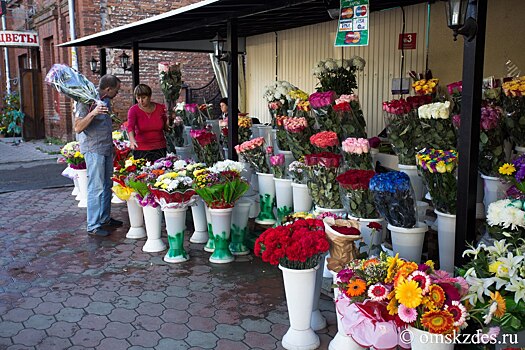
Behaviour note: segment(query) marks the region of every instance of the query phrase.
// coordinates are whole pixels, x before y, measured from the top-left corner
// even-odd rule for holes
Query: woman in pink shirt
[[[134,88],[134,95],[138,103],[132,106],[128,112],[128,131],[131,149],[133,150],[133,155],[135,159],[144,158],[152,162],[158,159],[166,156],[166,141],[163,130],[167,130],[168,124],[168,120],[165,106],[151,101],[152,90],[148,85],[140,84]]]

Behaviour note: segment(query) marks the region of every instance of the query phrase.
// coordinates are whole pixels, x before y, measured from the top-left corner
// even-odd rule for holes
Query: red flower
[[[351,169],[342,174],[338,175],[336,179],[339,182],[340,186],[346,189],[361,190],[365,190],[369,188],[369,184],[370,180],[375,174],[375,172],[371,170],[367,170]]]
[[[322,131],[311,136],[310,139],[310,143],[315,146],[321,148],[333,147],[339,145],[339,141],[338,137],[336,133],[332,131]]]
[[[331,226],[332,229],[341,234],[346,235],[360,235],[360,233],[359,229],[353,227],[341,226]]]
[[[382,229],[382,225],[377,222],[371,222],[366,226],[370,228],[370,229],[374,229],[378,231]]]
[[[334,111],[339,112],[346,112],[351,110],[351,106],[349,102],[344,101],[342,102],[337,104],[333,106]]]
[[[318,165],[326,167],[338,167],[340,164],[342,156],[341,155],[329,152],[323,152],[319,153],[305,155],[305,165],[310,166]]]

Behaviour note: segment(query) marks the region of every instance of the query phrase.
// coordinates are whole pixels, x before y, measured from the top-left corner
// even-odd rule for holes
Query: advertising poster
[[[369,40],[369,35],[368,31],[369,25],[369,0],[341,0],[341,7],[340,14],[335,42],[334,46],[368,46]]]

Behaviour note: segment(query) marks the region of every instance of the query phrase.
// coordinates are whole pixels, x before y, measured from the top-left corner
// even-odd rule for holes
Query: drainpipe
[[[74,0],[68,0],[68,5],[69,19],[70,19],[69,23],[70,37],[71,41],[76,39],[75,24],[75,4]],[[78,59],[77,52],[77,48],[75,47],[71,47],[71,62],[72,68],[73,68],[78,71],[79,71]]]
[[[9,95],[11,92],[11,88],[9,60],[8,47],[4,47],[4,52],[5,70],[6,78],[5,76],[6,82],[6,90]],[[7,31],[6,24],[6,15],[5,12],[2,16],[2,27],[3,31]]]

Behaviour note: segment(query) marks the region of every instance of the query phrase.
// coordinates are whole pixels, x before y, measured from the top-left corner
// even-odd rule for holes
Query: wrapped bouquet
[[[525,147],[525,76],[521,76],[509,82],[504,83],[502,87],[505,95],[503,102],[503,107],[506,114],[505,123],[512,142],[521,147]]]
[[[158,65],[159,76],[160,82],[160,86],[165,98],[166,102],[167,110],[171,113],[174,109],[176,105],[176,101],[178,100],[182,86],[182,76],[179,63],[164,62],[160,62]]]
[[[259,137],[254,139],[253,139],[236,146],[235,147],[236,152],[245,160],[255,168],[257,172],[262,173],[270,173],[270,171],[267,160],[265,146],[265,141],[264,137]]]
[[[191,130],[190,134],[195,152],[199,161],[205,163],[210,166],[222,159],[222,153],[219,149],[219,143],[216,134],[211,131],[207,129],[202,129],[198,130]]]
[[[331,131],[335,130],[341,133],[341,121],[339,117],[335,112],[332,106],[335,100],[336,96],[335,91],[329,91],[325,92],[319,92],[311,94],[309,98],[310,105],[315,116],[317,127],[322,131]]]
[[[370,180],[375,174],[375,172],[371,170],[363,170],[351,169],[342,174],[338,175],[336,179],[337,179],[341,193],[341,197],[343,205],[348,214],[357,218],[374,219],[379,218],[379,214],[376,210],[372,193],[369,189]]]
[[[318,62],[313,69],[312,73],[319,81],[316,89],[319,92],[334,91],[337,95],[352,94],[353,90],[357,88],[356,72],[364,69],[366,63],[364,59],[358,56],[353,56],[352,58],[348,59],[335,60],[330,58]]]
[[[510,242],[515,242],[525,239],[525,203],[523,200],[515,199],[503,199],[492,203],[489,205],[487,213],[487,229],[491,236],[496,239],[506,239]]]
[[[447,151],[432,149],[423,149],[417,153],[416,157],[417,161],[417,165],[424,179],[424,181],[431,196],[435,209],[443,213],[456,215],[457,188],[457,184],[456,171],[458,163],[458,155],[456,151],[452,150]]]
[[[342,144],[343,155],[345,162],[345,166],[350,169],[354,169],[373,170],[372,158],[369,152],[370,150],[370,146],[368,140],[363,138],[347,138]]]
[[[60,153],[67,164],[71,168],[77,170],[82,169],[86,169],[86,164],[85,159],[82,153],[80,153],[80,144],[76,141],[72,141],[60,148]]]
[[[284,128],[287,134],[287,139],[289,146],[291,152],[296,160],[300,160],[307,154],[312,153],[312,146],[309,141],[310,135],[310,130],[307,119],[303,117],[289,117],[284,120]]]
[[[525,155],[521,155],[515,159],[510,163],[505,163],[498,169],[499,173],[505,180],[509,182],[513,185],[507,193],[513,197],[524,199],[525,197]]]
[[[337,115],[338,114],[341,120],[342,136],[344,138],[352,137],[363,138],[367,138],[366,129],[366,124],[363,113],[360,107],[357,95],[353,94],[349,95],[342,95],[337,99],[335,101],[333,108]]]
[[[310,137],[310,142],[314,148],[316,152],[324,152],[339,153],[339,140],[336,132],[330,131],[322,131],[315,134]]]
[[[288,166],[288,171],[291,177],[293,182],[299,184],[306,184],[307,180],[307,169],[306,165],[302,162],[298,161],[294,161]]]
[[[439,102],[423,105],[418,108],[418,115],[422,128],[422,132],[424,136],[424,140],[422,146],[424,146],[436,149],[456,149],[457,140],[456,136],[456,132],[450,117],[450,101]]]
[[[284,154],[278,154],[276,155],[271,155],[269,161],[270,161],[271,171],[274,176],[274,178],[284,178],[285,176],[285,158]]]
[[[341,155],[328,152],[321,152],[323,153],[310,154],[305,156],[305,163],[307,167],[307,183],[309,191],[313,201],[318,207],[330,209],[340,209],[342,206],[338,184],[336,178],[338,174],[342,158]]]

